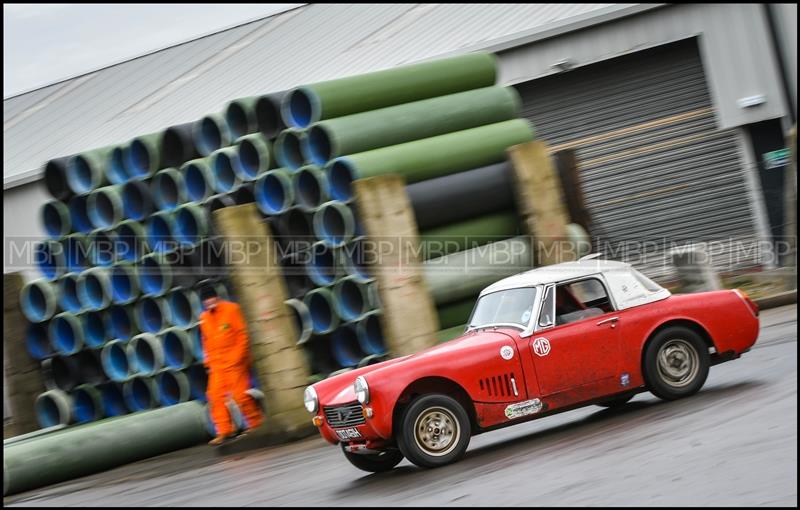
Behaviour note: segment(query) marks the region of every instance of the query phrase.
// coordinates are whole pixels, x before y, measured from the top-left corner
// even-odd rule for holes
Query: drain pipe
[[[183,124],[172,126],[162,132],[161,149],[162,147],[162,161],[165,167],[169,167],[178,168],[184,163],[193,159],[199,156],[193,142],[192,133],[195,122],[190,122]]]
[[[204,117],[193,126],[193,135],[194,143],[198,153],[203,156],[207,156],[221,148],[230,145],[231,140],[229,131],[223,115],[219,113],[214,113]]]
[[[50,160],[45,164],[44,171],[44,179],[45,185],[49,193],[54,198],[63,202],[67,202],[74,194],[68,185],[67,180],[67,164],[71,156],[57,158]]]

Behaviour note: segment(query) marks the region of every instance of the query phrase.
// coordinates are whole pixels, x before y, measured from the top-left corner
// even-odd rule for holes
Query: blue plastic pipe
[[[314,232],[317,238],[329,246],[334,247],[341,247],[355,235],[356,229],[355,219],[351,209],[345,203],[338,201],[329,201],[319,207],[314,214],[313,221]]]
[[[113,184],[122,184],[131,179],[126,167],[125,156],[125,146],[118,146],[111,151],[109,163],[105,171],[106,178]]]
[[[64,243],[51,240],[46,240],[36,244],[34,248],[34,262],[42,275],[47,281],[52,281],[60,277],[65,271],[65,263]]]
[[[311,212],[327,201],[329,196],[327,178],[325,173],[320,167],[313,165],[306,165],[297,170],[293,175],[293,182],[294,196],[297,204],[300,209],[307,212]]]
[[[336,362],[342,367],[352,367],[357,366],[361,359],[365,357],[366,353],[361,349],[358,338],[355,326],[351,324],[345,324],[334,331],[331,335],[331,347],[333,356]]]
[[[40,394],[36,399],[34,406],[38,423],[43,428],[69,424],[72,420],[72,405],[71,398],[66,392],[57,389],[53,389]]]
[[[133,180],[124,184],[121,191],[123,211],[125,217],[132,220],[141,221],[146,219],[154,210],[154,203],[151,186],[147,180]]]
[[[68,208],[70,215],[70,220],[71,226],[74,231],[86,234],[92,231],[94,227],[88,214],[88,195],[77,195],[70,199],[68,203]]]
[[[123,393],[126,404],[131,412],[136,412],[154,408],[158,406],[158,401],[157,397],[158,391],[154,379],[149,377],[135,376],[123,384]]]
[[[76,233],[65,237],[61,240],[63,257],[63,267],[68,272],[81,272],[89,266],[89,262],[88,258],[90,245],[86,236],[80,233]]]
[[[190,387],[188,379],[184,373],[174,370],[169,369],[161,372],[156,376],[156,383],[158,391],[158,398],[161,405],[166,406],[174,405],[189,400],[190,394]]]
[[[263,174],[256,180],[254,188],[255,200],[258,207],[264,214],[271,215],[276,215],[286,212],[292,205],[294,201],[292,179],[287,170],[283,169],[269,170]]]
[[[25,284],[20,291],[20,305],[23,313],[28,320],[33,323],[39,323],[50,319],[55,313],[57,309],[58,295],[58,288],[50,282],[44,279],[38,279]]]
[[[304,255],[307,259],[306,270],[308,276],[312,282],[319,286],[325,286],[333,284],[338,277],[341,276],[341,262],[337,252],[332,248],[322,242],[318,242],[311,246],[310,252]]]
[[[335,311],[334,299],[331,291],[325,288],[319,288],[311,291],[304,297],[303,302],[308,309],[311,316],[312,326],[314,334],[325,334],[334,330],[337,326],[339,322],[339,318]]]
[[[202,304],[198,295],[193,289],[178,289],[168,294],[166,298],[170,309],[170,318],[173,325],[180,328],[186,328],[197,321],[202,310]]]
[[[99,267],[95,267],[82,272],[78,279],[78,296],[85,310],[96,311],[106,308],[111,304],[111,281],[109,273],[107,269]]]
[[[303,166],[307,163],[302,148],[306,130],[289,128],[282,131],[275,140],[273,148],[276,161],[279,166],[292,170],[296,170]]]
[[[52,355],[53,351],[49,341],[48,330],[47,324],[41,323],[32,323],[26,328],[25,341],[26,350],[33,359],[42,360]]]
[[[176,241],[185,247],[192,247],[198,245],[208,232],[208,223],[204,208],[196,204],[190,203],[181,206],[175,211],[174,222],[175,224],[174,237]]]
[[[114,265],[110,268],[111,288],[111,297],[114,304],[122,305],[131,303],[135,301],[139,295],[139,288],[136,267],[128,263],[122,263]]]
[[[47,202],[41,207],[40,220],[44,230],[48,237],[52,239],[58,239],[68,234],[71,230],[70,208],[63,202],[58,200],[52,200]]]
[[[207,401],[206,391],[207,389],[207,373],[205,367],[200,363],[191,366],[184,370],[190,384],[190,396],[192,400]]]
[[[194,332],[174,327],[175,328],[169,328],[162,332],[161,337],[164,355],[164,364],[167,368],[179,370],[187,367],[195,360],[194,351],[195,347],[193,341]]]
[[[230,144],[230,133],[223,114],[215,113],[206,116],[196,123],[193,127],[193,137],[196,149],[203,156],[207,156],[217,150]]]
[[[66,273],[57,281],[59,301],[59,305],[63,311],[74,313],[79,313],[83,311],[83,307],[78,296],[77,284],[80,273]]]
[[[49,324],[49,332],[51,344],[55,352],[62,355],[71,355],[80,351],[84,345],[84,336],[83,325],[78,317],[68,312],[62,312],[54,317]]]
[[[122,185],[107,186],[93,191],[89,194],[87,205],[87,210],[89,218],[94,227],[100,229],[105,229],[112,228],[123,219],[124,215],[122,193],[123,189]]]
[[[368,291],[368,285],[360,281],[356,278],[349,276],[338,281],[333,288],[337,312],[343,321],[356,321],[363,317],[365,313],[369,311],[370,307]]]
[[[125,403],[121,384],[114,382],[109,382],[97,386],[100,393],[103,411],[106,417],[122,416],[128,413],[129,411]]]
[[[353,241],[338,249],[339,251],[344,268],[348,275],[352,276],[358,280],[365,283],[373,280],[368,268],[370,263],[376,263],[373,259],[377,254],[370,251],[370,245],[365,237],[353,238]]]
[[[161,255],[155,253],[143,257],[139,265],[138,272],[138,284],[143,296],[147,297],[156,296],[160,296],[166,294],[172,286],[172,281],[171,268]]]
[[[106,329],[111,339],[117,339],[127,341],[138,333],[136,325],[134,310],[134,305],[130,304],[128,305],[112,305],[106,311]]]
[[[112,339],[110,333],[107,329],[107,322],[105,312],[89,311],[81,315],[84,332],[84,341],[87,347],[95,349],[103,346],[108,340]]]
[[[185,180],[182,173],[173,168],[168,168],[158,172],[153,178],[151,184],[151,190],[154,202],[160,210],[171,211],[176,209],[187,200],[187,196]]]
[[[163,347],[158,336],[151,333],[141,333],[133,338],[130,343],[130,353],[132,357],[134,371],[139,375],[148,376],[154,376],[162,367],[164,363],[164,356]]]
[[[92,385],[85,384],[77,387],[71,393],[73,408],[74,421],[79,424],[88,423],[98,420],[103,416],[102,400],[100,392]]]
[[[167,253],[176,249],[178,245],[174,238],[174,234],[176,229],[174,214],[168,211],[160,211],[151,215],[146,223],[147,243],[155,253]]]
[[[99,229],[92,232],[87,238],[88,246],[88,256],[90,263],[96,266],[109,267],[114,263],[116,258],[115,251],[117,247],[117,233],[113,230],[105,230]]]
[[[148,333],[157,333],[166,327],[168,323],[168,308],[163,298],[147,297],[140,300],[136,303],[136,316],[138,329],[143,332]]]
[[[232,191],[242,184],[235,167],[238,163],[237,158],[236,149],[232,147],[226,147],[216,151],[209,156],[209,163],[213,176],[212,187],[219,193],[227,193]]]
[[[131,360],[130,349],[128,343],[121,340],[113,340],[105,345],[101,352],[101,358],[102,368],[111,381],[122,382],[129,380],[133,374],[133,370]]]
[[[127,220],[119,223],[114,230],[116,234],[116,248],[115,253],[119,261],[132,262],[136,262],[147,252],[148,248],[145,229],[139,222],[132,220]]]
[[[367,355],[384,355],[387,351],[384,339],[381,321],[381,312],[376,310],[368,313],[357,323],[356,330],[360,347]]]
[[[185,189],[188,200],[196,202],[203,202],[214,194],[214,179],[210,164],[209,158],[201,158],[186,162],[185,164],[181,166],[180,171],[184,178]]]

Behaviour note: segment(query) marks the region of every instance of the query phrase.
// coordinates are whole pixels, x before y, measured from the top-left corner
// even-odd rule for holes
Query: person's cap
[[[218,295],[213,285],[207,283],[200,286],[199,293],[201,300],[205,300],[219,296]]]

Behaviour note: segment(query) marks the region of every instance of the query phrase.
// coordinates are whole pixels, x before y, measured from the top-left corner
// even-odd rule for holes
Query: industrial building
[[[494,51],[499,57],[499,84],[516,86],[523,99],[524,116],[533,122],[538,137],[554,148],[576,148],[587,204],[596,225],[595,237],[613,243],[611,257],[631,261],[655,278],[670,277],[666,254],[670,242],[723,241],[713,253],[713,265],[726,272],[773,266],[772,238],[783,233],[783,166],[768,155],[785,146],[784,134],[796,122],[797,5],[723,4],[558,4],[480,5],[422,4],[344,5],[310,4],[4,99],[4,229],[6,241],[4,273],[21,269],[9,257],[8,240],[43,236],[37,212],[49,197],[42,180],[44,163],[51,159],[118,142],[217,112],[230,100],[318,81],[478,50]],[[627,251],[627,243],[649,242],[653,252]],[[747,248],[729,242],[743,239]]]

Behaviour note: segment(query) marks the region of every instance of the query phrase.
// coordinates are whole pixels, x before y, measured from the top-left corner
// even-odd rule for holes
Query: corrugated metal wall
[[[735,133],[730,130],[718,130],[696,41],[691,39],[518,85],[524,104],[524,115],[535,123],[538,137],[548,142],[553,150],[569,147],[576,148],[587,205],[592,214],[600,243],[597,248],[612,258],[632,262],[654,278],[669,279],[674,275],[666,253],[673,246],[683,246],[696,241],[714,242],[709,246],[714,266],[721,271],[740,269],[755,265],[758,255],[749,244],[742,246],[730,240],[756,241],[756,232]]]

